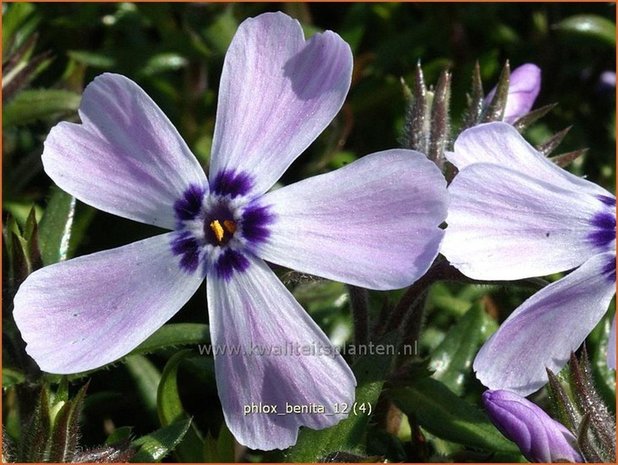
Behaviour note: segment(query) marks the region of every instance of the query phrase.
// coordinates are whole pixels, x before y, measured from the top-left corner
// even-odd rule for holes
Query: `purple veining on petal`
[[[615,215],[607,212],[602,212],[595,215],[590,222],[591,226],[593,226],[593,231],[589,234],[588,239],[596,246],[600,248],[606,248],[616,237],[616,219]]]
[[[602,272],[604,276],[606,276],[609,281],[614,282],[616,281],[616,261],[615,256],[614,258],[607,262]]]
[[[274,222],[275,216],[270,210],[268,206],[263,206],[253,202],[252,204],[248,205],[244,211],[241,219],[242,233],[243,237],[255,244],[265,242],[268,238],[270,234],[268,226],[269,225]]]
[[[614,197],[603,195],[598,195],[597,198],[606,205],[607,205],[611,207],[615,207],[616,205],[616,200]]]
[[[254,183],[250,175],[244,172],[238,172],[234,170],[224,170],[216,174],[212,183],[212,192],[219,195],[229,195],[233,198],[248,194]]]
[[[249,267],[250,263],[246,257],[241,252],[228,248],[220,256],[215,264],[215,271],[218,277],[225,280],[229,280],[232,276],[234,272],[238,271],[240,272],[244,271]]]
[[[196,218],[200,211],[205,193],[204,187],[192,184],[184,193],[182,198],[175,202],[174,207],[176,218],[181,221],[192,220]]]
[[[199,263],[199,245],[196,239],[190,232],[184,231],[185,232],[180,232],[174,235],[174,238],[171,243],[172,250],[175,256],[181,256],[180,263],[180,267],[191,274],[197,270]]]

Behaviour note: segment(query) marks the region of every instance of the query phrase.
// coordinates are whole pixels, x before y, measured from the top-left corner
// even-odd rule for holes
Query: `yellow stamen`
[[[231,220],[224,220],[223,223],[224,228],[231,234],[234,234],[237,228],[235,222]]]
[[[214,220],[209,225],[215,236],[218,242],[221,242],[224,236],[224,230],[219,221],[218,220]]]

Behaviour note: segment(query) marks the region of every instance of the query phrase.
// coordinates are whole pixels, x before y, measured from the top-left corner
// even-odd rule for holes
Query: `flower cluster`
[[[268,13],[243,21],[229,47],[223,67],[208,176],[168,118],[136,83],[122,75],[103,73],[85,88],[79,110],[80,123],[61,122],[49,132],[42,157],[45,172],[60,188],[85,203],[106,212],[167,230],[162,234],[118,248],[68,260],[34,271],[20,287],[14,299],[14,317],[29,354],[44,372],[66,374],[96,369],[124,357],[175,315],[205,282],[212,346],[246,348],[283,345],[332,347],[328,338],[269,267],[269,263],[367,289],[390,290],[411,286],[429,270],[440,251],[463,275],[476,280],[507,281],[571,271],[566,276],[546,286],[517,308],[478,353],[473,366],[479,380],[490,389],[482,398],[493,422],[519,445],[527,459],[582,461],[571,433],[523,397],[547,384],[547,370],[559,371],[605,314],[616,289],[616,200],[610,192],[557,166],[524,139],[513,124],[529,112],[540,90],[540,69],[530,63],[514,70],[500,121],[476,125],[460,133],[446,159],[459,170],[448,188],[443,172],[422,152],[397,148],[367,155],[338,170],[274,189],[281,176],[333,120],[344,103],[352,78],[352,53],[346,41],[330,30],[305,40],[300,23],[281,13]],[[226,423],[238,442],[256,450],[284,449],[296,443],[299,427],[326,429],[346,417],[336,410],[338,405],[354,403],[356,378],[341,355],[250,356],[251,350],[214,353],[216,383]],[[248,405],[283,411],[287,405],[300,406],[296,415],[274,415],[259,408],[247,415]],[[608,364],[615,368],[615,326],[611,328]],[[498,90],[491,91],[482,105],[490,106]]]

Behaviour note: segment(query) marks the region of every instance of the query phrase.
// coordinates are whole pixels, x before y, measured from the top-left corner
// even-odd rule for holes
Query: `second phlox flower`
[[[557,373],[566,363],[572,351],[576,350],[605,314],[615,293],[616,263],[616,197],[601,187],[561,169],[524,140],[515,128],[505,123],[497,122],[477,126],[464,131],[455,142],[454,151],[446,156],[459,170],[449,189],[451,200],[442,252],[452,264],[468,277],[481,280],[515,280],[572,270],[569,274],[539,291],[516,309],[482,348],[475,359],[473,367],[480,381],[491,389],[508,389],[524,396],[542,387],[547,381],[546,367]],[[610,346],[607,360],[613,368],[616,347]],[[614,339],[614,323],[610,339]]]

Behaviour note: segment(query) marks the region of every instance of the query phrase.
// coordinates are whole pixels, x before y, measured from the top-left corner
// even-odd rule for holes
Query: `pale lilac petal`
[[[335,352],[326,336],[262,260],[248,256],[248,267],[226,279],[209,275],[207,281],[209,314],[212,343],[215,349],[215,366],[218,391],[227,425],[237,440],[252,449],[270,450],[287,448],[295,443],[300,425],[319,430],[334,425],[347,416],[334,413],[335,405],[350,404],[354,401],[355,378],[342,357]],[[278,414],[258,412],[259,407],[276,405]],[[304,413],[286,413],[286,407],[303,409]],[[321,406],[326,413],[311,413],[306,410]],[[254,408],[253,413],[247,413],[245,408]]]
[[[246,20],[240,26],[227,52],[221,79],[209,179],[214,180],[223,173],[240,173],[244,176],[250,176],[251,192],[256,195],[267,191],[289,166],[328,125],[341,108],[350,85],[352,69],[352,55],[349,46],[336,34],[330,31],[315,35],[306,42],[299,22],[281,13],[268,13]]]
[[[19,289],[14,301],[14,317],[23,338],[27,344],[26,350],[43,371],[63,374],[80,372],[100,367],[127,354],[160,327],[179,310],[198,288],[203,279],[183,273],[171,251],[172,232],[117,248],[84,256],[42,268],[29,276]]]
[[[479,163],[490,163],[509,168],[539,180],[567,190],[582,191],[592,194],[603,195],[610,195],[603,188],[589,181],[578,177],[559,167],[544,156],[531,146],[513,126],[502,122],[493,122],[475,126],[464,131],[456,140],[454,144],[454,151],[446,154],[449,161],[461,170],[472,164]]]
[[[584,462],[576,447],[576,438],[561,424],[553,419],[538,406],[517,394],[504,390],[488,391],[483,392],[483,403],[492,421],[505,436],[515,442],[527,459],[532,462],[550,463],[557,462]]]
[[[530,111],[540,91],[541,83],[541,71],[539,67],[533,64],[530,63],[519,66],[510,73],[509,87],[503,120],[508,123],[512,123],[516,120]],[[496,88],[490,91],[486,98],[486,102],[490,102],[495,94]]]
[[[479,380],[490,389],[506,389],[525,396],[537,390],[547,382],[546,367],[557,373],[567,362],[571,353],[579,347],[605,313],[615,293],[615,254],[607,252],[593,257],[567,276],[549,285],[531,297],[515,310],[481,349],[474,362],[473,367]]]
[[[560,187],[498,165],[479,163],[464,168],[455,178],[449,187],[451,201],[447,221],[448,225],[441,251],[450,262],[468,277],[487,280],[508,280],[545,275],[574,268],[595,254],[611,249],[615,243],[615,207],[610,203],[614,196],[597,196],[585,190],[566,190]]]
[[[608,341],[607,356],[607,361],[608,367],[615,370],[616,368],[616,317],[614,317],[610,330]]]
[[[98,77],[85,88],[79,111],[82,124],[62,122],[52,129],[45,142],[42,160],[46,172],[59,187],[86,203],[99,209],[116,215],[145,223],[173,229],[175,224],[173,205],[191,185],[207,187],[206,177],[198,162],[167,117],[138,85],[124,76],[106,73]]]
[[[437,255],[443,232],[438,226],[444,221],[448,202],[444,178],[436,166],[421,153],[400,149],[371,154],[336,171],[311,178],[271,192],[264,196],[262,204],[269,205],[275,218],[267,242],[260,246],[257,253],[266,260],[300,271],[372,289],[393,289],[407,286],[424,274]]]

